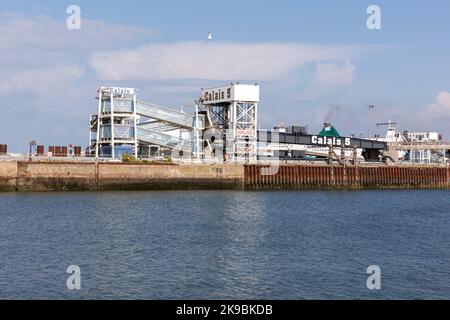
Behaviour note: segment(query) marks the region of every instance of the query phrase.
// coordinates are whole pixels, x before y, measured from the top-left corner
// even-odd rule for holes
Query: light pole
[[[29,142],[29,148],[30,146],[29,153],[29,161],[33,160],[32,159],[32,155],[33,147],[35,147],[37,144],[38,143],[34,140],[33,140]]]
[[[368,108],[368,137],[370,140],[371,136],[371,111],[372,111],[376,108],[372,105],[371,104]]]

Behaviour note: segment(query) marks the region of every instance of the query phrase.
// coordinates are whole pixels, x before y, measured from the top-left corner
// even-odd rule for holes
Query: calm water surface
[[[255,192],[211,191],[207,192],[141,192],[21,194],[0,194],[0,298],[118,299],[344,299],[348,298],[367,299],[391,298],[404,299],[450,299],[450,191],[373,191],[351,192]],[[376,264],[382,269],[382,290],[374,292],[366,288],[366,267]],[[68,265],[77,265],[81,267],[82,287],[81,291],[69,291],[66,286]]]

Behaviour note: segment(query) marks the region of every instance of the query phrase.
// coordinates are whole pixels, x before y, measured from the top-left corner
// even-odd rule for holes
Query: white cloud
[[[84,67],[71,63],[67,64],[61,64],[46,68],[36,69],[21,71],[0,79],[0,96],[14,92],[29,92],[39,96],[47,96],[57,94],[64,94],[63,89],[68,90],[68,85],[73,84],[83,76],[84,72]]]
[[[450,92],[442,91],[436,97],[436,102],[428,106],[420,112],[419,117],[429,120],[436,120],[444,118],[450,118]]]
[[[108,50],[147,37],[151,37],[154,33],[153,31],[131,26],[107,24],[103,22],[83,19],[81,30],[68,30],[64,22],[46,16],[28,17],[9,14],[0,14],[0,32],[1,36],[0,49],[2,56],[0,63],[2,74],[15,73],[19,70],[26,70],[47,67],[64,62],[86,63],[90,52],[94,50]]]
[[[92,45],[96,48],[115,48],[119,43],[123,43],[133,40],[138,40],[144,37],[153,36],[157,34],[155,31],[131,25],[125,25],[109,24],[102,21],[85,19],[82,20],[82,28],[79,30],[68,30],[65,21],[56,19],[46,16],[26,16],[11,14],[0,14],[0,29],[2,36],[2,47],[12,48],[16,48],[20,46],[33,46],[57,49],[57,51],[71,49],[92,49]]]
[[[0,117],[0,137],[17,152],[31,138],[39,139],[40,143],[50,144],[76,143],[85,144],[87,133],[85,129],[88,117],[96,108],[95,95],[96,89],[100,84],[88,67],[88,58],[92,50],[109,50],[123,46],[132,45],[136,42],[152,38],[155,34],[152,30],[144,29],[133,26],[108,24],[104,22],[82,19],[82,30],[67,30],[65,18],[59,20],[44,16],[25,16],[13,14],[0,14],[0,32],[1,36],[0,47],[1,56],[0,63],[0,97],[2,101],[2,117]],[[15,124],[20,123],[20,130]]]
[[[216,42],[212,43],[198,42],[180,42],[176,43],[163,43],[151,44],[132,49],[124,49],[116,51],[96,52],[91,56],[90,64],[100,78],[108,80],[173,80],[190,79],[221,80],[225,81],[236,80],[245,80],[270,81],[278,79],[300,67],[309,63],[347,59],[359,53],[361,48],[348,46],[338,47],[311,45],[291,43],[232,43]],[[321,66],[322,73],[327,72],[326,65]]]
[[[2,55],[0,62],[0,95],[12,92],[16,90],[23,91],[29,90],[34,93],[43,91],[45,87],[52,88],[60,82],[81,77],[91,51],[96,50],[105,50],[118,47],[130,41],[137,40],[143,37],[155,35],[153,31],[132,26],[112,25],[99,21],[82,19],[82,30],[67,30],[65,21],[61,21],[45,16],[39,16],[29,17],[12,14],[0,14],[0,33],[2,37],[0,43],[0,51]]]
[[[330,93],[347,86],[351,84],[355,81],[355,73],[356,67],[347,58],[343,63],[333,62],[320,62],[315,65],[316,68],[315,73],[311,82],[307,89],[296,97],[300,100],[311,100],[323,94]]]
[[[349,62],[351,61],[347,61],[343,64],[329,63],[319,63],[316,65],[317,69],[313,85],[320,87],[332,87],[336,88],[344,86],[351,84],[356,79],[354,74],[355,70],[355,66],[354,66]]]
[[[152,30],[83,19],[81,30],[67,30],[65,20],[59,20],[44,16],[31,17],[11,14],[0,14],[0,51],[2,55],[0,62],[0,96],[2,100],[3,116],[0,120],[0,136],[11,144],[27,141],[31,137],[40,137],[42,143],[64,143],[65,137],[71,137],[71,143],[85,143],[87,138],[86,123],[89,114],[96,111],[95,93],[99,85],[135,86],[141,89],[142,98],[155,99],[155,103],[171,105],[185,105],[192,102],[201,87],[235,80],[246,81],[274,81],[264,89],[265,101],[270,101],[271,97],[283,91],[283,98],[298,90],[297,85],[300,79],[310,84],[329,89],[349,82],[352,78],[352,65],[345,63],[366,50],[361,46],[333,46],[292,43],[245,43],[205,42],[152,43],[133,48],[138,43],[150,43],[156,33]],[[298,69],[306,66],[316,66],[316,73],[312,78],[300,73]],[[16,130],[10,123],[24,123],[20,130]]]

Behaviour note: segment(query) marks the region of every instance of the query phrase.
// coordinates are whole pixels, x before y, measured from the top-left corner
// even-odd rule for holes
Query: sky
[[[248,0],[208,1],[204,0],[182,1],[122,1],[0,0],[0,144],[8,144],[10,152],[26,152],[29,141],[34,140],[43,145],[88,145],[88,116],[97,111],[96,92],[99,86],[119,86],[139,88],[139,99],[176,109],[190,110],[201,89],[237,81],[260,84],[259,127],[268,129],[276,125],[307,125],[311,133],[319,133],[325,120],[331,121],[342,135],[368,136],[368,132],[384,134],[385,128],[376,129],[375,123],[397,121],[399,131],[439,131],[450,141],[450,2],[446,0],[412,1],[319,0],[313,1],[258,1]],[[81,11],[81,29],[67,29],[67,7],[77,5]],[[377,5],[381,11],[381,29],[370,30],[367,26],[369,5]],[[208,32],[212,32],[214,40],[207,40]],[[369,105],[375,106],[369,117]]]

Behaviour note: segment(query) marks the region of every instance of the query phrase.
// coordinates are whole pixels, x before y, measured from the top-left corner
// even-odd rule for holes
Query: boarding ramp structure
[[[89,149],[92,155],[98,158],[121,158],[125,153],[138,157],[139,151],[151,146],[168,149],[185,155],[193,152],[193,147],[200,144],[194,140],[200,137],[199,131],[204,129],[205,116],[190,114],[164,107],[137,99],[137,89],[129,88],[101,87],[98,91],[98,115],[91,115],[90,122],[90,140]]]
[[[140,100],[137,100],[136,105],[137,113],[141,118],[137,126],[137,137],[140,143],[167,148],[187,154],[193,153],[193,149],[197,135],[196,130],[204,130],[204,116],[195,117],[195,115],[178,111]]]

